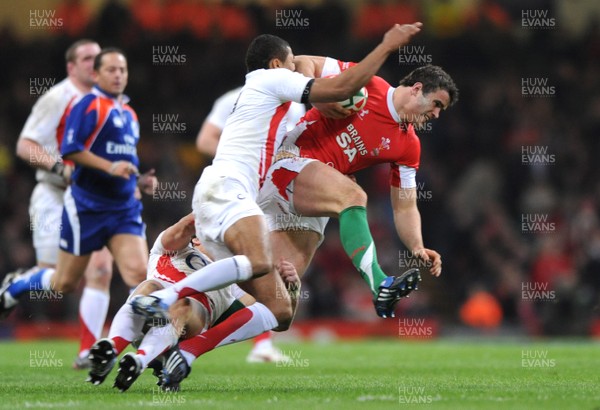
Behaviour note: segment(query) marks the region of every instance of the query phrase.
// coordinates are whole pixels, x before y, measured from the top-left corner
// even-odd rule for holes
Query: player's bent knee
[[[112,275],[112,266],[105,264],[101,264],[97,265],[89,265],[85,272],[85,276],[86,280],[101,280],[106,278],[110,279]]]
[[[103,289],[107,289],[110,287],[110,283],[112,276],[112,269],[108,268],[105,266],[99,266],[99,267],[86,270],[84,277],[86,281],[86,286],[91,286],[95,288]]]
[[[366,206],[368,197],[365,191],[361,187],[354,183],[352,187],[349,191],[347,195],[348,206]]]

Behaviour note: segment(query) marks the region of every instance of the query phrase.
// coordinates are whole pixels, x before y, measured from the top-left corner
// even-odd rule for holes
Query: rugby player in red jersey
[[[257,202],[265,212],[272,235],[273,258],[283,257],[293,263],[300,275],[304,273],[322,239],[328,217],[338,217],[343,213],[355,213],[356,217],[340,219],[340,236],[345,250],[371,289],[377,313],[383,317],[393,316],[394,305],[380,298],[393,298],[397,302],[404,294],[381,294],[380,286],[395,278],[384,274],[378,267],[374,245],[365,216],[367,195],[353,180],[345,176],[374,165],[384,163],[390,163],[390,193],[396,230],[404,245],[417,257],[430,262],[430,273],[438,277],[441,273],[441,256],[435,251],[424,247],[421,231],[421,220],[416,201],[416,175],[420,158],[420,141],[414,129],[439,116],[441,112],[458,100],[458,89],[450,76],[437,66],[428,65],[416,69],[403,78],[398,87],[393,87],[380,77],[375,77],[367,84],[368,100],[363,110],[353,114],[336,106],[323,106],[310,110],[294,130],[288,133],[270,170]],[[322,57],[300,56],[296,58],[297,70],[316,77],[335,75],[355,64]],[[325,117],[325,111],[337,118]]]

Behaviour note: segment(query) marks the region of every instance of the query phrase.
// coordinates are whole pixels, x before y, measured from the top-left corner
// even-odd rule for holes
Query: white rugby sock
[[[109,331],[109,335],[108,337],[114,341],[118,352],[119,353],[131,342],[142,334],[142,330],[145,320],[143,316],[134,313],[132,307],[129,303],[125,303],[119,310],[115,316]]]
[[[224,259],[214,262],[190,275],[168,288],[153,292],[151,295],[160,298],[162,302],[169,306],[177,300],[197,293],[220,289],[225,287],[234,283],[245,281],[252,277],[252,267],[249,259],[243,255],[236,255],[236,256]]]
[[[142,368],[145,369],[150,361],[154,359],[167,349],[175,345],[178,340],[178,336],[174,327],[170,324],[160,327],[152,327],[145,335],[137,351],[137,355],[142,364]]]
[[[89,287],[85,287],[82,293],[79,306],[79,316],[81,336],[79,354],[80,357],[85,356],[95,341],[101,338],[103,328],[109,305],[110,298],[109,294],[97,289]]]
[[[217,347],[223,346],[252,338],[276,327],[278,323],[275,317],[269,309],[261,303],[258,302],[250,306],[235,312],[227,319],[203,333],[194,337],[180,342],[179,346],[187,360],[190,354],[197,357]]]

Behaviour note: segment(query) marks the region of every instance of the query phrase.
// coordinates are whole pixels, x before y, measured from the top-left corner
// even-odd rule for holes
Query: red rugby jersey
[[[420,154],[420,141],[412,125],[400,124],[400,119],[392,104],[392,95],[395,88],[381,78],[376,76],[367,85],[368,98],[366,106],[360,111],[344,119],[332,119],[323,117],[317,109],[310,109],[293,132],[289,133],[289,137],[300,149],[300,156],[316,159],[333,167],[344,174],[349,174],[380,163],[387,163],[391,164],[390,183],[394,187],[411,188],[416,187],[415,174],[419,166]],[[337,61],[337,66],[340,72],[354,64]],[[330,58],[329,67],[327,74],[332,74]]]

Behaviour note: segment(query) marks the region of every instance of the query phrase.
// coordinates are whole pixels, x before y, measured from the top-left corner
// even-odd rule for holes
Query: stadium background
[[[202,122],[218,95],[243,83],[245,48],[256,33],[273,33],[288,40],[296,54],[330,55],[345,60],[358,60],[367,53],[393,23],[424,22],[424,29],[409,48],[391,56],[379,74],[393,84],[424,61],[442,66],[455,80],[461,92],[460,101],[421,133],[422,157],[418,178],[425,245],[442,253],[445,271],[438,280],[425,275],[419,292],[401,304],[403,317],[427,320],[439,334],[480,331],[542,335],[599,335],[600,247],[600,169],[594,164],[600,137],[600,3],[591,0],[521,1],[450,0],[408,1],[199,1],[195,0],[67,1],[44,0],[0,3],[0,225],[0,274],[35,263],[27,207],[35,181],[33,171],[14,155],[17,137],[33,104],[44,88],[65,78],[64,50],[76,39],[89,36],[104,46],[119,46],[128,54],[130,74],[127,91],[140,118],[142,140],[138,149],[143,171],[154,167],[161,182],[158,195],[143,198],[148,240],[151,244],[160,231],[189,211],[194,183],[209,160],[196,152],[194,142]],[[369,322],[381,326],[373,312],[370,294],[344,254],[333,222],[306,278],[299,321],[324,318]],[[388,166],[382,166],[356,175],[369,196],[369,217],[384,271],[398,274],[408,262],[393,229],[387,182]],[[53,301],[23,303],[14,316],[0,325],[0,335],[13,336],[18,324],[31,328],[45,321],[75,322],[77,299],[68,295],[61,304]],[[128,294],[117,274],[112,284],[111,316]]]

